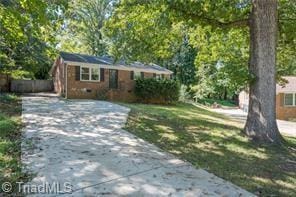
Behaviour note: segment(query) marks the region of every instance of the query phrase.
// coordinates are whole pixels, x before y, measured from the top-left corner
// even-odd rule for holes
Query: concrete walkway
[[[226,115],[230,117],[243,123],[245,123],[247,117],[247,113],[243,111],[240,109],[229,109],[217,108],[215,109],[211,109],[211,111],[212,111]],[[280,132],[285,135],[296,137],[296,122],[287,121],[281,120],[277,120],[277,122]]]
[[[23,121],[25,125],[24,132],[24,140],[22,144],[22,162],[27,165],[26,170],[36,174],[29,185],[46,183],[50,184],[55,183],[62,185],[59,195],[68,190],[69,183],[71,184],[72,194],[67,193],[62,196],[191,196],[251,196],[253,195],[236,186],[201,169],[196,169],[186,162],[182,161],[150,144],[121,129],[126,121],[129,109],[109,102],[86,100],[65,100],[53,97],[23,97]]]

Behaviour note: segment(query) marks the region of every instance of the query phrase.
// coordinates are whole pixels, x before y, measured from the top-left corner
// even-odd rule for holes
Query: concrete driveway
[[[243,111],[240,109],[229,109],[217,108],[215,109],[211,109],[211,111],[212,111],[226,115],[230,117],[243,123],[245,123],[247,117],[247,113]],[[277,120],[278,127],[281,133],[285,135],[290,136],[296,137],[296,122],[287,121],[281,120]]]
[[[65,196],[149,196],[250,196],[253,195],[236,186],[201,169],[196,169],[188,163],[180,160],[150,144],[138,138],[122,129],[126,121],[129,109],[109,102],[86,100],[65,100],[57,98],[23,96],[23,121],[25,125],[24,132],[24,140],[22,144],[22,162],[26,165],[26,169],[35,175],[28,187],[45,183],[52,186],[57,183],[61,186],[56,193]],[[69,186],[72,193],[64,193],[69,191]]]

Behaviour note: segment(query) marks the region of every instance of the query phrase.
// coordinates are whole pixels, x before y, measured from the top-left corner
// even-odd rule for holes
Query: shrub
[[[9,94],[3,93],[4,94],[0,94],[0,98],[1,102],[7,102],[5,103],[10,102],[17,101],[18,98],[17,95],[13,94]]]
[[[192,101],[194,97],[195,93],[191,88],[192,87],[184,86],[186,85],[181,85],[180,88],[180,93],[179,100],[183,102]]]
[[[151,103],[166,104],[178,101],[179,95],[180,87],[178,82],[174,80],[164,79],[159,80],[154,78],[148,78],[144,79],[137,79],[136,81],[135,90],[135,94],[140,102]]]

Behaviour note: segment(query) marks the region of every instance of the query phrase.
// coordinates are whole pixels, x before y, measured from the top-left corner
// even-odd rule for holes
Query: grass
[[[211,106],[215,103],[216,103],[221,106],[226,107],[236,107],[236,105],[234,101],[229,100],[225,100],[211,99],[199,99],[198,102],[204,105]]]
[[[255,144],[250,141],[241,132],[243,126],[241,123],[232,121],[225,116],[188,104],[178,104],[174,106],[168,106],[137,104],[123,104],[132,109],[131,110],[125,129],[143,139],[156,145],[162,149],[175,155],[184,160],[186,160],[198,168],[203,168],[255,194],[262,196],[296,196],[296,138],[291,138],[285,137],[286,143],[281,147]]]
[[[16,181],[22,181],[26,180],[27,175],[23,174],[21,170],[21,163],[20,161],[21,153],[21,103],[20,98],[16,95],[10,94],[0,94],[0,155],[0,186],[4,182],[9,182],[16,186]],[[15,189],[16,191],[16,187],[12,187]]]

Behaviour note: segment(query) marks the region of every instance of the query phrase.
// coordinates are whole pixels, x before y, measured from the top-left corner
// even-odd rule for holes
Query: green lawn
[[[189,104],[178,104],[174,106],[146,105],[142,104],[123,104],[131,108],[127,124],[125,129],[138,136],[156,145],[166,151],[174,154],[180,158],[188,161],[198,168],[202,168],[236,184],[255,194],[265,196],[296,196],[296,138],[286,138],[286,143],[282,147],[257,145],[249,141],[241,132],[242,127],[241,123],[235,122],[230,120],[226,117]]]
[[[19,97],[15,95],[7,94],[0,94],[0,155],[0,186],[4,182],[10,182],[15,186],[17,181],[22,181],[26,180],[26,175],[21,172],[21,164],[20,160],[21,152],[21,130],[20,132],[21,124],[21,102]],[[16,187],[13,188],[16,189]]]

